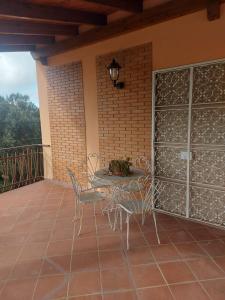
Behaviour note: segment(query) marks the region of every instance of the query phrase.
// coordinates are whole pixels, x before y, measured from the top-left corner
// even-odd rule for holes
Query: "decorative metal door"
[[[225,225],[225,62],[218,61],[209,63],[164,70],[154,72],[153,81],[153,116],[152,149],[153,171],[154,177],[163,182],[164,189],[157,202],[157,209],[194,219],[219,225]]]

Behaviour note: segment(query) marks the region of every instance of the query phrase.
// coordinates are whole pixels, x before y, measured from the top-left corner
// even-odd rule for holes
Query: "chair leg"
[[[93,203],[94,207],[94,217],[96,214],[96,202]]]
[[[113,231],[117,230],[116,229],[118,216],[118,214],[119,210],[116,206],[114,212],[114,218]]]
[[[129,231],[130,221],[130,217],[128,213],[126,218],[127,228],[127,250],[131,249],[130,248],[129,243]]]
[[[160,243],[160,241],[158,233],[157,225],[155,212],[153,210],[152,213],[153,217],[155,228],[157,239],[159,245]]]
[[[80,235],[82,227],[83,219],[83,206],[81,209],[80,223],[78,234],[78,237]]]
[[[122,216],[123,218],[122,213],[122,209],[120,209],[120,229],[122,233],[123,227],[123,222],[122,224],[123,220]]]

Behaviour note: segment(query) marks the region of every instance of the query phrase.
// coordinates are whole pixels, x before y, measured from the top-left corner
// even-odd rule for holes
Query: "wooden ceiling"
[[[32,51],[35,58],[45,62],[47,57],[75,48],[77,48],[87,45],[131,31],[174,18],[203,9],[207,9],[207,16],[210,21],[220,17],[220,5],[224,0],[0,0],[0,51]]]

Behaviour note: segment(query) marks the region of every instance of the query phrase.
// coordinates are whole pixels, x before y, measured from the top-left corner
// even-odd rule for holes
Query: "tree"
[[[40,116],[38,107],[30,101],[29,96],[18,94],[12,94],[4,98],[5,97],[0,96],[0,148],[10,147],[31,144],[41,143],[41,137]]]

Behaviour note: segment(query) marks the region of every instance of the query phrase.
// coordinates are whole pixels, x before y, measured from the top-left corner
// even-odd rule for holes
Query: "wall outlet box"
[[[181,160],[188,160],[188,151],[181,151],[180,156]],[[192,153],[190,152],[189,160],[190,159],[191,161],[192,157]]]

